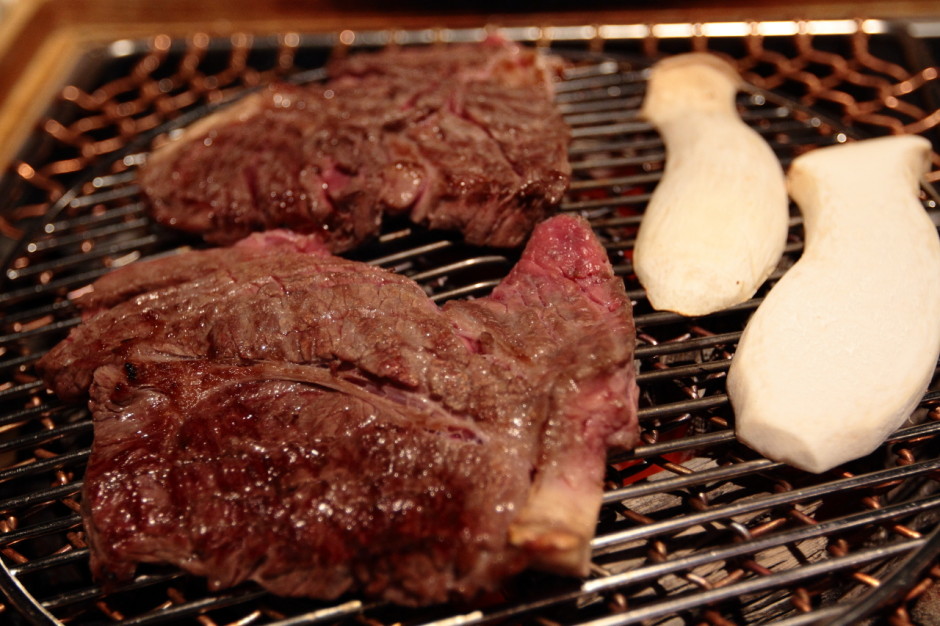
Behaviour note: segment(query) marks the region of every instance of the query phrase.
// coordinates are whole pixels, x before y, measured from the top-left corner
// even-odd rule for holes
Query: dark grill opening
[[[87,410],[61,404],[34,375],[33,362],[79,322],[67,296],[117,266],[202,245],[147,220],[134,176],[151,143],[210,109],[276,77],[315,81],[326,58],[347,48],[443,44],[485,37],[481,29],[239,36],[116,42],[88,54],[0,184],[3,270],[0,297],[0,586],[6,592],[5,615],[35,623],[209,624],[392,623],[685,624],[770,623],[807,624],[839,617],[878,588],[891,590],[899,573],[916,570],[877,616],[905,624],[927,584],[940,577],[934,555],[921,565],[907,560],[935,553],[940,516],[940,393],[935,382],[912,421],[866,458],[817,476],[764,459],[736,441],[723,381],[740,332],[770,285],[800,256],[803,229],[795,209],[785,259],[757,297],[727,311],[696,319],[651,310],[630,266],[633,241],[644,207],[663,170],[664,150],[657,133],[638,117],[649,63],[664,54],[706,49],[729,55],[755,87],[738,98],[743,117],[768,140],[785,165],[803,151],[868,135],[918,131],[936,141],[936,64],[913,53],[936,50],[937,40],[913,37],[890,23],[861,21],[724,25],[621,25],[506,29],[506,36],[561,53],[573,62],[558,88],[558,103],[572,128],[573,183],[560,209],[589,217],[635,302],[643,442],[635,451],[610,457],[605,501],[595,539],[592,575],[584,581],[524,573],[499,596],[472,605],[406,609],[350,597],[324,602],[276,598],[251,585],[210,593],[203,581],[168,567],[143,566],[134,582],[107,593],[91,581],[77,504],[92,434]],[[515,261],[515,252],[469,247],[456,238],[391,220],[379,241],[349,255],[414,277],[436,301],[485,295]],[[937,222],[937,196],[929,187],[922,199]]]

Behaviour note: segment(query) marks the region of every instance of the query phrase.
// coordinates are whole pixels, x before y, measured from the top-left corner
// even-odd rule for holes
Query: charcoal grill
[[[913,624],[940,576],[936,554],[940,546],[940,394],[936,380],[912,419],[872,455],[820,475],[810,475],[763,458],[736,442],[723,381],[740,332],[767,289],[801,253],[802,228],[794,209],[785,260],[756,297],[727,311],[694,320],[651,310],[631,269],[631,248],[643,208],[662,171],[664,151],[657,133],[637,117],[650,62],[665,54],[706,49],[730,58],[755,87],[740,95],[741,115],[767,139],[785,165],[801,152],[870,135],[919,132],[938,143],[940,23],[908,25],[875,20],[521,26],[502,29],[504,36],[565,55],[573,63],[558,86],[558,102],[573,130],[574,180],[560,210],[589,217],[635,302],[643,442],[634,452],[611,456],[590,577],[575,581],[525,572],[501,594],[475,605],[405,609],[354,597],[327,602],[278,599],[251,585],[210,593],[202,581],[170,568],[144,567],[132,582],[107,594],[92,582],[77,508],[92,431],[87,410],[61,404],[34,375],[33,362],[79,322],[67,296],[114,267],[200,245],[154,225],[145,217],[135,173],[150,148],[190,121],[275,77],[315,81],[328,55],[390,45],[437,45],[482,39],[492,28],[345,31],[213,37],[206,34],[113,41],[88,52],[0,181],[0,252],[5,260],[0,291],[0,589],[0,619],[26,623],[360,624],[632,624],[857,623],[866,616],[895,624]],[[464,247],[457,238],[390,223],[379,241],[354,255],[414,277],[436,301],[485,294],[514,263],[513,253]],[[940,179],[940,159],[935,152],[922,200],[935,222],[940,216],[931,183]]]

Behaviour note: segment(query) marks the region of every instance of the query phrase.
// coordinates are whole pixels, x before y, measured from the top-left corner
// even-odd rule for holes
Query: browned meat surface
[[[215,588],[253,579],[276,594],[330,598],[350,590],[411,605],[471,597],[529,566],[566,575],[585,575],[601,496],[606,449],[636,444],[637,428],[631,304],[585,221],[561,215],[538,225],[518,264],[489,297],[435,306],[413,281],[378,268],[333,257],[295,236],[265,232],[232,249],[185,254],[157,262],[206,268],[205,273],[182,270],[170,281],[143,262],[120,270],[140,293],[104,310],[100,305],[122,281],[101,282],[80,300],[96,311],[38,363],[46,381],[63,398],[77,400],[89,393],[96,435],[85,479],[82,505],[94,572],[102,580],[126,580],[141,562],[167,562],[208,578]]]
[[[232,243],[253,231],[284,227],[306,233],[320,232],[334,252],[347,250],[375,235],[385,213],[407,213],[414,222],[433,228],[460,231],[469,243],[505,247],[519,245],[566,190],[570,171],[566,153],[570,133],[553,104],[549,61],[536,52],[496,38],[481,44],[395,49],[359,54],[331,64],[329,82],[302,87],[279,83],[192,125],[181,137],[156,150],[140,172],[140,181],[156,221],[186,231],[202,234],[210,243]]]
[[[107,274],[96,281],[92,287],[83,291],[78,302],[86,318],[102,310],[142,293],[191,281],[240,262],[247,262],[271,252],[276,248],[303,253],[328,255],[328,251],[320,238],[301,235],[285,230],[276,230],[259,235],[247,237],[235,243],[230,249],[220,248],[202,250],[196,254],[188,254],[183,258],[172,256],[141,263]]]

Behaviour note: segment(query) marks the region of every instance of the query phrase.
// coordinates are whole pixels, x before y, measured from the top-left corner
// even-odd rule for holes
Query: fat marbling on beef
[[[475,596],[529,566],[570,576],[587,573],[608,447],[632,447],[637,438],[634,332],[630,301],[586,221],[559,215],[537,226],[518,263],[488,297],[435,305],[414,281],[382,269],[332,256],[303,236],[285,232],[255,234],[237,247],[185,254],[122,268],[123,280],[103,279],[77,301],[88,308],[88,317],[38,363],[46,382],[63,399],[78,401],[88,394],[96,432],[83,487],[82,506],[93,571],[100,581],[127,580],[140,562],[170,563],[207,578],[215,589],[252,579],[276,594],[331,598],[351,590],[405,604],[421,604]]]
[[[197,122],[176,139],[155,150],[140,172],[140,181],[155,220],[182,230],[200,234],[213,243],[230,243],[255,231],[282,227],[305,233],[321,232],[334,252],[344,251],[377,234],[383,214],[406,213],[413,222],[433,228],[460,231],[468,243],[506,247],[518,246],[565,192],[570,172],[566,153],[570,133],[553,103],[551,69],[555,64],[547,56],[497,37],[478,44],[393,48],[332,61],[329,81],[306,86],[278,83]]]

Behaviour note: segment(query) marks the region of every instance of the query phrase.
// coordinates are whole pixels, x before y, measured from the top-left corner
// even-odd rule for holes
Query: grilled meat
[[[228,244],[256,231],[283,227],[306,233],[321,232],[334,252],[345,251],[376,235],[384,213],[407,213],[413,222],[433,228],[461,231],[468,243],[506,247],[519,245],[566,189],[570,171],[566,153],[570,132],[553,104],[550,71],[551,61],[536,52],[495,37],[481,44],[385,50],[332,62],[329,81],[302,87],[278,83],[192,125],[181,137],[156,150],[140,172],[140,181],[154,218],[165,225],[202,235],[210,242]]]
[[[608,446],[632,447],[637,435],[632,308],[601,247],[583,219],[558,215],[537,227],[518,264],[489,297],[435,306],[415,282],[386,270],[334,257],[302,236],[286,233],[258,233],[237,247],[185,254],[118,270],[138,295],[108,296],[125,282],[104,278],[79,300],[91,315],[38,363],[48,384],[63,398],[77,400],[89,393],[96,435],[81,498],[93,569],[100,580],[126,580],[140,562],[167,562],[208,578],[215,588],[253,579],[276,594],[331,598],[350,589],[409,605],[475,596],[528,566],[568,575],[586,573]],[[108,309],[101,305],[126,296]]]

